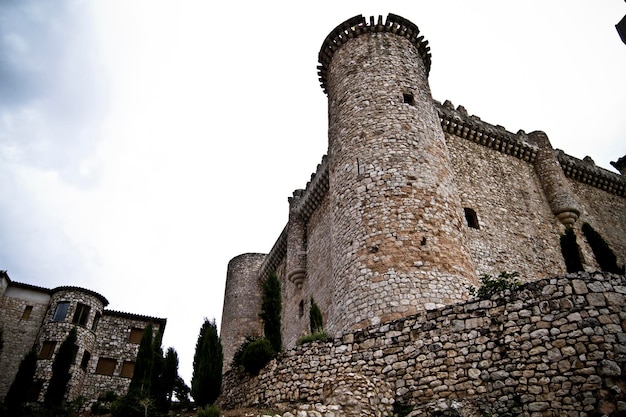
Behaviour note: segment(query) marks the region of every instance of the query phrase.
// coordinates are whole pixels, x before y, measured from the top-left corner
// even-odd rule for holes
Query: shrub
[[[255,375],[272,359],[276,356],[276,352],[273,349],[269,340],[264,338],[251,342],[245,349],[241,357],[242,364],[247,372],[253,375]]]
[[[495,278],[488,274],[482,274],[480,277],[480,286],[477,290],[473,285],[469,289],[469,293],[480,298],[488,298],[497,293],[507,289],[514,290],[520,286],[521,282],[517,279],[519,275],[517,272],[510,273],[503,271]]]
[[[231,367],[235,368],[243,365],[242,357],[244,352],[250,343],[261,339],[258,337],[247,335],[244,342],[240,345],[234,354],[231,363]]]
[[[576,240],[576,236],[572,228],[568,227],[560,238],[560,244],[562,253],[566,266],[567,272],[574,272],[583,271],[583,267],[580,255],[580,250]]]
[[[330,335],[323,331],[319,331],[321,332],[316,332],[309,335],[306,335],[297,340],[297,345],[301,345],[309,342],[318,341],[324,342],[328,341],[332,339]]]
[[[282,347],[281,324],[281,311],[282,307],[280,282],[276,274],[272,272],[263,284],[263,295],[261,309],[261,318],[263,322],[265,336],[271,344],[272,348],[275,352],[281,351]]]
[[[602,237],[589,223],[584,223],[582,226],[582,230],[592,250],[601,270],[613,273],[624,274],[624,266],[620,267],[618,265],[616,256],[606,241]]]
[[[311,296],[310,317],[310,330],[312,334],[319,333],[323,333],[323,317],[320,309],[318,305],[317,305],[314,300]]]
[[[207,407],[201,408],[199,409],[197,413],[197,417],[220,417],[221,413],[221,412],[220,408],[215,406],[209,405],[205,406]]]

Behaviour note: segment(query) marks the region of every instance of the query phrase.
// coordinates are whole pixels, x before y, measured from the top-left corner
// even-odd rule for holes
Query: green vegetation
[[[263,284],[263,295],[260,316],[263,321],[264,331],[265,336],[269,341],[273,350],[279,353],[282,349],[281,322],[281,311],[282,307],[281,296],[281,289],[280,282],[276,274],[272,272]]]
[[[262,338],[251,342],[246,346],[241,357],[241,362],[245,370],[250,374],[255,375],[272,359],[276,356],[276,354],[269,340],[265,338]]]
[[[580,249],[577,243],[575,234],[573,228],[568,227],[560,238],[561,251],[566,265],[567,272],[576,272],[584,270],[581,259],[580,253]]]
[[[197,342],[193,365],[193,374],[191,384],[191,394],[195,401],[197,406],[202,407],[213,404],[221,392],[222,375],[223,355],[221,343],[217,330],[215,320],[211,321],[205,319],[200,331]]]
[[[220,417],[221,413],[221,412],[220,408],[215,406],[209,405],[208,405],[203,408],[199,408],[197,413],[197,417]]]
[[[44,407],[49,410],[54,410],[62,408],[67,390],[69,381],[71,377],[70,370],[71,366],[74,361],[78,347],[76,343],[77,337],[77,331],[74,326],[61,344],[52,364],[52,375],[49,382],[49,385],[44,398]]]
[[[102,401],[106,404],[98,406],[98,411],[105,412],[109,403],[112,416],[117,417],[137,417],[158,416],[166,414],[170,408],[172,393],[177,389],[184,391],[182,386],[187,387],[178,375],[178,356],[174,348],[168,348],[165,358],[163,357],[162,340],[162,331],[154,335],[153,325],[147,325],[143,332],[131,381],[127,395],[119,398],[103,398]]]
[[[522,283],[516,278],[520,275],[516,272],[509,273],[503,270],[496,278],[488,274],[482,274],[480,277],[480,287],[478,288],[471,286],[469,289],[469,293],[480,298],[488,298],[497,293],[506,290],[516,290]]]
[[[297,345],[301,345],[310,342],[317,341],[326,342],[332,340],[332,337],[327,333],[323,331],[319,332],[316,332],[309,335],[302,336],[302,337],[298,339],[297,344]]]
[[[620,267],[618,265],[616,256],[606,241],[602,237],[589,223],[584,223],[582,226],[582,230],[592,250],[601,270],[608,272],[620,274],[624,274],[625,268],[624,266]]]
[[[16,375],[5,398],[4,404],[10,413],[8,415],[19,415],[23,412],[23,407],[27,399],[28,388],[32,385],[34,378],[36,369],[37,355],[36,351],[33,347],[23,358],[20,364]]]
[[[312,296],[310,300],[311,302],[309,314],[310,320],[310,330],[312,334],[320,333],[324,333],[323,318],[322,313],[318,305],[317,305],[314,300]]]

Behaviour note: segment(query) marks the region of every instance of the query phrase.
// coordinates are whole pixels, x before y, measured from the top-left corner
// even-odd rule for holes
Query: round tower
[[[67,399],[71,401],[76,398],[81,391],[84,377],[96,348],[96,339],[95,332],[104,308],[108,305],[108,300],[97,292],[77,287],[66,286],[54,288],[51,292],[50,307],[47,312],[38,339],[38,345],[40,353],[37,372],[39,378],[49,381],[52,374],[52,364],[56,354],[72,328],[76,328],[77,337],[76,344],[78,348],[75,359],[70,372],[72,376],[68,384],[68,390]],[[45,383],[42,393],[48,389]]]
[[[334,332],[358,328],[407,316],[422,310],[461,301],[466,297],[468,285],[477,283],[475,269],[464,240],[461,204],[454,182],[444,136],[428,83],[430,60],[429,48],[415,25],[399,16],[389,14],[384,24],[380,16],[376,24],[373,17],[367,22],[361,15],[347,20],[329,34],[321,48],[319,72],[321,85],[328,96],[329,132],[329,189],[332,212],[332,260],[336,315],[329,319],[328,330]]]
[[[263,334],[262,324],[259,315],[262,297],[261,286],[258,280],[259,270],[266,256],[265,254],[255,253],[246,253],[233,258],[228,264],[222,316],[220,330],[220,337],[223,348],[223,371],[229,369],[235,352],[245,340],[247,336],[259,336]]]

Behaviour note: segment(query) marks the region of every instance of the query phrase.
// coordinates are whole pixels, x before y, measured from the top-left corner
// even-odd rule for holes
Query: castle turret
[[[262,325],[258,315],[261,309],[261,287],[258,279],[258,271],[267,255],[258,253],[246,253],[233,258],[228,264],[222,318],[220,330],[220,337],[223,348],[223,369],[227,370],[229,368],[235,352],[248,336],[262,336]]]
[[[538,145],[538,150],[536,160],[534,166],[551,209],[553,213],[562,224],[566,226],[572,226],[576,221],[580,214],[579,204],[575,199],[562,169],[559,164],[553,148],[546,134],[541,131],[536,131],[529,134],[529,139]]]
[[[444,136],[428,82],[430,59],[429,48],[414,23],[390,13],[384,25],[380,16],[376,24],[373,17],[367,22],[361,15],[347,20],[329,34],[321,47],[319,73],[322,87],[328,96],[330,204],[332,208],[332,265],[336,314],[329,320],[328,329],[332,332],[357,328],[406,316],[427,308],[461,301],[467,294],[467,285],[476,283],[476,276],[462,230],[462,209],[454,181]]]

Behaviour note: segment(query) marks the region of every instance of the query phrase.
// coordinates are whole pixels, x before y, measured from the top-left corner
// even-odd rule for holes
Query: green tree
[[[174,388],[174,393],[180,405],[181,409],[188,409],[191,404],[189,397],[190,393],[190,389],[185,382],[180,376],[177,376],[175,381]]]
[[[263,321],[265,337],[269,340],[271,345],[275,352],[280,352],[282,349],[281,322],[281,311],[282,307],[281,296],[281,287],[280,282],[276,274],[272,272],[263,284],[263,294],[260,317]]]
[[[580,255],[580,249],[577,243],[576,238],[573,228],[568,227],[563,235],[561,235],[560,242],[562,254],[566,265],[567,272],[574,272],[583,271],[583,267]]]
[[[36,370],[37,358],[37,354],[34,346],[23,358],[19,366],[18,371],[13,381],[5,398],[4,404],[13,414],[17,414],[17,410],[23,406],[26,401],[28,391],[33,382]]]
[[[167,396],[162,383],[162,372],[164,360],[162,346],[162,338],[163,334],[160,330],[154,339],[152,344],[153,354],[153,360],[151,374],[151,380],[150,387],[151,397],[153,398],[155,407],[160,411],[167,412]]]
[[[148,324],[143,332],[138,351],[133,374],[129,388],[129,394],[135,394],[144,397],[149,395],[152,378],[152,369],[154,361],[153,334],[153,328],[152,324]]]
[[[322,313],[318,305],[317,305],[314,300],[311,296],[311,302],[309,314],[310,318],[310,330],[312,334],[318,333],[322,333],[324,330]]]
[[[211,321],[205,319],[200,331],[197,341],[193,364],[193,374],[191,384],[191,394],[199,408],[209,404],[213,404],[218,397],[221,390],[223,355],[221,343],[217,330],[215,320]]]
[[[178,374],[179,359],[176,351],[171,347],[167,350],[163,364],[162,373],[162,386],[166,395],[166,398],[168,406],[171,404],[172,397]]]
[[[584,223],[582,226],[582,230],[592,250],[601,270],[619,274],[624,274],[624,267],[619,267],[617,263],[617,259],[615,254],[607,243],[597,231],[588,223]]]
[[[62,406],[67,390],[69,381],[71,377],[70,368],[74,361],[78,347],[76,343],[77,337],[77,331],[74,326],[60,346],[52,365],[52,375],[49,382],[49,385],[44,398],[44,404],[47,409],[56,409]]]

